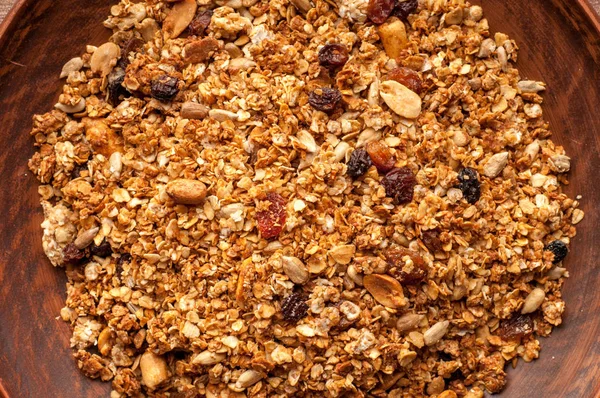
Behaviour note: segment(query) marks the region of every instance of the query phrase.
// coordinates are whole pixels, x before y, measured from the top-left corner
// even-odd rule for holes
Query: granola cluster
[[[553,144],[541,107],[544,83],[522,79],[514,65],[518,45],[503,33],[492,34],[480,8],[461,0],[340,0],[148,0],[141,2],[121,0],[104,24],[114,31],[110,41],[66,63],[61,76],[67,80],[54,111],[34,117],[33,135],[38,150],[29,163],[38,180],[45,215],[43,247],[53,265],[64,267],[68,278],[66,304],[60,316],[73,326],[72,345],[78,365],[87,376],[113,382],[111,397],[238,397],[341,396],[473,398],[500,391],[506,382],[505,366],[539,357],[539,336],[546,336],[560,323],[565,306],[560,290],[568,271],[561,265],[584,212],[560,190],[571,164],[562,147]]]

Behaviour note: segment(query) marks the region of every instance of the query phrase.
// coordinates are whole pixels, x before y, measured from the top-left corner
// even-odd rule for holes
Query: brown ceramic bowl
[[[86,44],[102,44],[110,34],[101,24],[113,0],[20,0],[0,29],[0,306],[0,395],[16,398],[37,397],[109,397],[110,384],[91,381],[80,374],[71,356],[69,326],[56,318],[65,298],[65,277],[63,269],[54,269],[42,253],[40,224],[43,218],[37,192],[37,182],[27,169],[27,161],[34,151],[29,133],[32,114],[47,112],[56,101],[62,84],[58,77],[63,63],[84,51]],[[587,216],[580,225],[566,263],[571,275],[564,289],[567,308],[563,326],[557,328],[549,339],[543,339],[540,359],[510,371],[508,386],[501,397],[591,398],[600,397],[600,269],[597,265],[600,254],[600,217],[594,206],[600,202],[600,20],[584,0],[483,0],[484,9],[493,30],[507,33],[516,40],[521,50],[518,65],[523,77],[544,80],[550,88],[545,95],[544,110],[554,132],[554,139],[564,146],[573,159],[569,185],[566,189],[571,197],[582,195],[581,202]]]

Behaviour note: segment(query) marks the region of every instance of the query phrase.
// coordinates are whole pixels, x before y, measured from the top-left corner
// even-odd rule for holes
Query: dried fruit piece
[[[151,96],[156,99],[160,101],[169,101],[173,99],[179,92],[178,85],[179,80],[175,78],[168,75],[162,75],[152,81],[151,86]]]
[[[440,232],[437,228],[432,230],[421,231],[421,239],[423,243],[432,254],[443,251],[443,245],[439,237]]]
[[[395,161],[394,155],[387,145],[381,141],[373,141],[366,144],[366,149],[370,157],[372,162],[380,172],[388,172],[394,167]]]
[[[352,152],[350,159],[347,164],[347,173],[351,178],[355,179],[365,174],[372,165],[372,161],[368,153],[365,149],[357,149]]]
[[[381,83],[380,90],[380,95],[391,110],[400,116],[410,119],[416,119],[419,115],[421,111],[422,101],[420,96],[402,84],[393,80],[389,80]]]
[[[258,228],[263,239],[268,239],[275,238],[281,233],[287,217],[286,210],[286,200],[280,195],[274,192],[267,194],[265,201],[268,202],[266,209],[256,212],[256,217],[258,224]]]
[[[112,248],[110,244],[107,240],[103,240],[100,244],[101,245],[97,245],[94,243],[90,246],[90,250],[91,254],[96,256],[105,258],[110,256],[113,253]]]
[[[475,204],[479,199],[481,194],[480,189],[480,183],[478,177],[478,173],[473,169],[468,167],[463,169],[458,173],[458,177],[459,183],[458,187],[462,192],[464,197],[469,204]]]
[[[298,292],[294,292],[283,300],[281,304],[281,309],[284,320],[294,322],[296,322],[305,317],[309,308],[306,302],[305,296]]]
[[[115,106],[120,102],[118,98],[122,95],[125,96],[128,94],[127,90],[123,87],[122,82],[123,84],[126,75],[124,69],[120,68],[116,68],[107,76],[107,84],[108,100],[111,105]]]
[[[213,13],[213,10],[206,10],[196,14],[194,18],[188,26],[189,35],[202,36],[205,34],[206,30],[210,24]]]
[[[395,6],[396,0],[369,0],[367,11],[367,16],[369,20],[376,24],[380,24],[384,23],[391,14]]]
[[[550,251],[553,255],[554,253],[554,257],[551,263],[556,264],[564,260],[568,253],[568,249],[566,244],[560,240],[555,240],[547,245],[543,250]]]
[[[322,87],[324,88],[319,88],[313,91],[309,94],[309,104],[314,108],[318,110],[326,113],[330,113],[334,110],[336,106],[342,98],[341,93],[336,88]]]
[[[166,39],[173,39],[178,37],[189,25],[195,17],[197,6],[196,0],[183,0],[175,4],[168,13],[163,23],[163,29],[166,34]]]
[[[384,186],[387,196],[394,199],[394,203],[399,204],[407,203],[412,201],[414,193],[414,188],[417,183],[415,176],[411,169],[406,167],[392,169],[384,176],[381,183]]]
[[[407,21],[408,16],[416,12],[418,8],[418,0],[408,0],[402,1],[397,3],[392,13],[392,15],[396,16],[404,21]]]
[[[394,309],[403,307],[406,303],[401,284],[395,279],[389,275],[375,274],[367,275],[363,278],[363,283],[365,288],[373,297],[376,301],[385,306]]]
[[[348,61],[349,57],[347,48],[343,44],[333,43],[324,45],[320,50],[318,56],[320,64],[325,67],[331,70],[341,67]]]
[[[422,91],[422,81],[418,73],[410,68],[404,67],[397,67],[388,72],[388,79],[396,81],[402,84],[419,95]]]
[[[530,315],[519,314],[508,320],[505,320],[500,323],[500,326],[497,331],[498,336],[505,340],[518,340],[524,337],[530,336],[533,332],[533,320]]]
[[[69,243],[63,250],[63,263],[66,265],[77,265],[82,263],[86,258],[86,254],[84,250],[78,249],[73,243]]]
[[[385,257],[387,262],[391,268],[389,272],[392,275],[400,282],[404,285],[410,285],[419,283],[424,280],[427,275],[428,270],[425,262],[421,255],[418,252],[401,247],[396,247],[385,252]]]
[[[167,194],[178,204],[195,205],[201,204],[206,195],[207,190],[205,185],[199,181],[188,179],[177,179],[168,183],[166,189]]]

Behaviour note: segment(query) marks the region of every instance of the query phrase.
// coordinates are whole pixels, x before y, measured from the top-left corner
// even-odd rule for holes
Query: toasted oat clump
[[[42,184],[39,189],[45,214],[43,246],[53,265],[64,265],[68,279],[66,305],[60,315],[73,326],[72,344],[79,368],[89,377],[112,381],[112,397],[276,396],[483,397],[483,391],[499,392],[506,382],[505,365],[539,357],[538,336],[548,336],[565,311],[560,289],[568,273],[561,262],[584,214],[561,190],[571,163],[563,148],[553,143],[541,109],[543,83],[521,79],[515,66],[517,45],[503,33],[492,34],[480,8],[461,0],[424,0],[405,23],[394,16],[379,27],[367,21],[365,1],[328,2],[319,0],[120,1],[104,24],[114,32],[109,44],[93,47],[63,68],[66,83],[55,110],[35,117],[32,133],[38,148],[29,165]],[[344,45],[349,57],[340,67],[321,66],[319,56],[324,44]]]

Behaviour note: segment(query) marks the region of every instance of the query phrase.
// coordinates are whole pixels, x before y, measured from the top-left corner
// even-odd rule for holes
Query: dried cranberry
[[[332,112],[336,106],[342,98],[341,93],[335,88],[324,87],[315,90],[309,94],[309,104],[314,108],[320,111],[328,113]]]
[[[554,257],[552,261],[553,264],[556,264],[562,261],[568,255],[568,250],[567,246],[563,241],[559,240],[555,240],[547,245],[543,250],[549,251],[553,253]]]
[[[367,144],[366,149],[373,163],[380,172],[387,172],[391,170],[394,166],[395,162],[394,156],[392,152],[387,145],[380,141],[372,141]]]
[[[416,12],[418,8],[418,0],[405,0],[407,1],[398,2],[393,10],[392,15],[396,16],[402,20],[407,21],[408,16]]]
[[[349,162],[347,164],[347,173],[350,177],[354,179],[358,178],[366,173],[371,166],[372,162],[370,157],[366,150],[362,149],[357,149],[352,152]]]
[[[406,67],[398,67],[391,70],[388,74],[388,79],[396,81],[402,84],[419,95],[422,91],[422,81],[418,73],[411,69]]]
[[[438,229],[432,230],[421,231],[421,239],[423,243],[431,253],[434,253],[443,251],[443,246],[441,241],[439,237],[440,233]]]
[[[120,102],[119,98],[121,95],[126,96],[128,93],[126,89],[122,85],[124,81],[126,73],[124,69],[120,68],[114,68],[112,72],[107,76],[107,84],[108,100],[111,105],[115,106]]]
[[[213,13],[213,10],[208,10],[197,13],[192,21],[188,26],[189,35],[202,36],[205,34],[206,30],[210,24]]]
[[[524,337],[526,337],[532,334],[534,325],[532,317],[528,315],[519,314],[508,320],[502,321],[497,331],[498,336],[505,340],[518,340]]]
[[[395,6],[396,0],[369,0],[367,11],[367,16],[369,20],[376,24],[381,24],[385,22],[392,13]]]
[[[419,283],[427,276],[427,266],[423,258],[418,252],[401,247],[397,247],[386,251],[385,255],[387,263],[391,268],[389,273],[396,278],[400,282],[405,285],[411,285]]]
[[[280,195],[276,193],[268,193],[265,200],[269,203],[267,209],[256,212],[256,217],[258,224],[258,228],[262,237],[265,239],[269,239],[277,237],[281,232],[285,223],[287,215],[286,212],[286,200]]]
[[[97,246],[94,242],[90,246],[90,250],[91,254],[96,256],[105,258],[106,257],[110,256],[112,253],[112,248],[109,242],[105,240],[103,240],[101,244]]]
[[[341,44],[334,43],[332,44],[327,44],[320,49],[318,56],[320,65],[332,70],[336,68],[341,67],[348,61],[349,57],[347,47]]]
[[[464,197],[469,204],[475,204],[479,199],[481,194],[480,189],[480,183],[478,177],[478,173],[474,169],[470,168],[464,168],[458,173],[458,177],[459,183],[458,187],[462,192]]]
[[[71,243],[64,247],[63,252],[63,263],[66,265],[77,265],[82,263],[86,259],[86,255],[85,251],[78,248],[72,243]]]
[[[175,78],[168,75],[161,75],[161,76],[153,80],[151,84],[151,96],[156,99],[160,101],[169,101],[175,97],[179,93],[178,84],[179,80]]]
[[[411,202],[414,194],[414,188],[417,182],[414,174],[410,168],[406,167],[392,169],[386,174],[382,180],[382,185],[384,186],[387,196],[393,198],[396,204],[401,204]]]
[[[281,305],[281,309],[284,320],[289,321],[296,322],[305,317],[309,308],[306,302],[305,296],[300,293],[295,292],[288,296],[282,301]]]

